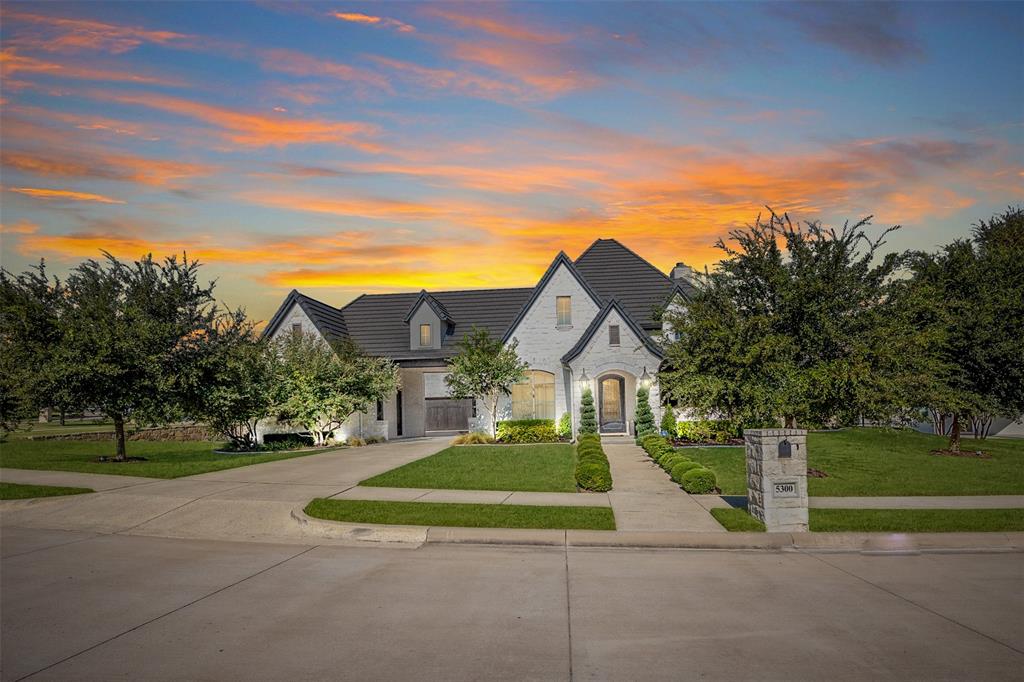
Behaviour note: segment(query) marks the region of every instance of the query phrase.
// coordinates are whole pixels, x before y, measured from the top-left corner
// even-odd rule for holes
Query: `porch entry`
[[[625,381],[623,377],[618,375],[608,375],[601,378],[599,385],[599,428],[601,433],[626,433],[625,401]]]

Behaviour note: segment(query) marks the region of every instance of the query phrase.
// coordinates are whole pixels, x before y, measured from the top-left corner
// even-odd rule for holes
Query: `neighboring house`
[[[498,419],[559,419],[564,412],[571,412],[574,433],[578,427],[581,392],[586,385],[592,389],[602,433],[633,433],[637,383],[650,380],[650,405],[659,417],[661,409],[656,376],[663,357],[659,339],[663,331],[659,310],[684,302],[692,290],[693,269],[679,263],[668,276],[614,239],[598,239],[574,261],[561,252],[533,288],[516,288],[364,295],[338,309],[292,290],[263,332],[271,337],[314,330],[326,339],[351,339],[368,354],[390,358],[401,367],[402,389],[371,411],[353,416],[335,436],[343,439],[351,436],[395,438],[490,429],[490,415],[485,412],[483,401],[452,399],[445,384],[446,360],[456,354],[458,341],[476,325],[504,341],[518,340],[518,355],[530,366],[526,377],[498,407]]]

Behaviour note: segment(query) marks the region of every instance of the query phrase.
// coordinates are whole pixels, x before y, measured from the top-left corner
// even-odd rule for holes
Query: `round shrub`
[[[716,478],[714,474],[710,469],[702,468],[698,468],[688,471],[682,475],[681,484],[683,489],[687,492],[693,494],[707,494],[713,492],[717,486]]]
[[[672,480],[681,484],[684,474],[692,470],[703,468],[700,464],[692,461],[685,460],[676,463],[675,465],[671,467],[670,474]]]
[[[604,465],[607,461],[605,456],[601,453],[592,452],[580,454],[577,458],[579,462],[595,462]]]
[[[677,463],[683,461],[688,461],[688,458],[683,455],[675,453],[667,453],[658,460],[659,465],[666,469],[670,469]]]
[[[612,486],[610,470],[606,467],[595,463],[579,463],[576,469],[576,481],[578,486],[588,490],[601,492],[610,490]]]

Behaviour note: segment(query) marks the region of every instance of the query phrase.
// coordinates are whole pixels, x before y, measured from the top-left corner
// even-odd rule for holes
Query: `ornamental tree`
[[[891,227],[874,239],[865,233],[870,217],[838,230],[811,221],[800,226],[772,212],[767,222],[758,217],[754,225],[730,232],[730,244],[720,239],[716,245],[726,255],[715,271],[699,277],[697,292],[683,310],[664,313],[677,340],[666,346],[666,367],[658,374],[665,397],[703,413],[749,424],[779,424],[849,422],[862,414],[877,419],[909,411],[911,386],[926,368],[916,329],[907,315],[898,310],[892,295],[902,263],[901,255],[891,254],[875,258]]]
[[[304,427],[310,432],[316,445],[321,446],[355,413],[366,411],[376,400],[385,400],[400,387],[399,366],[385,358],[367,356],[352,341],[336,341],[330,344],[315,332],[285,336],[274,344],[280,363],[281,398],[276,410],[281,420]]]
[[[598,432],[596,413],[592,390],[588,387],[583,390],[581,398],[580,423],[579,434],[594,434]]]
[[[477,398],[483,400],[491,418],[491,434],[496,436],[497,405],[501,395],[510,395],[512,386],[523,380],[529,365],[520,359],[517,353],[518,340],[514,340],[508,344],[503,344],[501,340],[491,338],[488,331],[474,326],[469,334],[458,342],[459,353],[449,360],[446,381],[450,394],[456,398]]]
[[[637,440],[645,436],[656,433],[654,416],[649,403],[649,391],[642,386],[637,389],[636,398],[636,408],[635,412],[636,424],[636,434]]]

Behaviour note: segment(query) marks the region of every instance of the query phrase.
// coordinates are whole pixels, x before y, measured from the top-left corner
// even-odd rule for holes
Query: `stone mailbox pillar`
[[[785,532],[800,532],[808,530],[808,515],[806,430],[792,429],[753,429],[744,431],[748,493],[748,510],[752,516],[764,522],[768,531]]]

